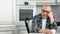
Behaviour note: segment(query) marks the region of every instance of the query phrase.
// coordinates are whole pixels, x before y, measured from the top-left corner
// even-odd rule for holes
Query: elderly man
[[[54,32],[56,31],[57,27],[55,20],[55,18],[53,16],[52,10],[50,6],[47,5],[42,7],[42,12],[39,14],[34,16],[32,20],[32,28],[31,32],[35,33],[39,33],[50,34],[56,34]]]

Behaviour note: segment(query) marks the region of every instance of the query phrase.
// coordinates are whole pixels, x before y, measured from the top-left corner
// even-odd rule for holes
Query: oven
[[[35,14],[35,11],[34,6],[17,6],[16,15],[17,25],[24,25],[24,22],[26,18],[31,19],[32,19]]]

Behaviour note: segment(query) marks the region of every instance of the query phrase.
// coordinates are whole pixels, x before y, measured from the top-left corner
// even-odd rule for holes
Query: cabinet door
[[[9,32],[0,32],[0,34],[12,34],[12,31],[7,31]]]
[[[0,0],[0,24],[12,24],[12,16],[13,18],[12,13],[12,7],[13,3],[12,2],[14,1],[10,0]]]

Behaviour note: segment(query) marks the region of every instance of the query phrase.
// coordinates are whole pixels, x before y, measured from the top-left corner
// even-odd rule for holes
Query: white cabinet
[[[17,0],[17,5],[25,5],[25,2],[28,2],[28,5],[34,5],[35,3],[35,1],[27,1],[23,0],[25,1],[19,0]]]
[[[28,34],[27,30],[25,25],[21,25],[17,26],[16,34]]]
[[[37,1],[36,4],[39,5],[56,5],[56,0],[35,0]]]
[[[60,2],[60,0],[57,0],[57,2]]]
[[[13,0],[0,0],[0,24],[12,24],[12,19],[13,17],[12,13],[13,15],[12,10],[13,10],[12,6],[13,4]]]
[[[17,0],[20,1],[36,1],[34,0]]]
[[[56,0],[35,0],[38,1],[50,1],[51,2]]]
[[[36,4],[39,5],[60,5],[60,0],[36,0]]]
[[[27,31],[19,31],[19,34],[28,34]]]
[[[60,5],[60,0],[57,0],[57,4]]]
[[[0,34],[14,34],[15,32],[15,25],[0,25]]]
[[[7,31],[9,32],[0,32],[0,34],[12,34],[12,31]]]

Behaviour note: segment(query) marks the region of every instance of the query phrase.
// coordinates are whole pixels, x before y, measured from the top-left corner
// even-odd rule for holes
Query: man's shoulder
[[[41,18],[42,17],[41,14],[38,14],[33,17],[34,19],[37,18]]]

